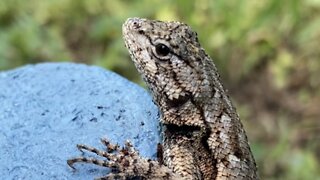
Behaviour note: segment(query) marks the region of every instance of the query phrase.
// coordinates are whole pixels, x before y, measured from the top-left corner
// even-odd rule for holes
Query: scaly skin
[[[166,22],[136,18],[129,18],[123,26],[123,35],[126,46],[136,67],[142,76],[153,96],[154,100],[161,112],[161,118],[163,142],[163,160],[159,161],[147,160],[139,156],[137,152],[133,149],[127,154],[119,152],[110,159],[107,155],[99,154],[109,159],[108,163],[82,157],[69,160],[67,164],[71,165],[76,162],[87,162],[118,169],[118,173],[109,174],[105,178],[115,179],[115,177],[124,178],[138,177],[148,179],[244,179],[253,180],[258,179],[256,164],[250,149],[246,135],[237,113],[223,87],[217,70],[213,62],[200,45],[197,38],[197,34],[187,25],[179,22]],[[95,148],[87,148],[87,150],[98,154]],[[113,166],[109,165],[111,159]],[[122,161],[127,158],[126,162]]]

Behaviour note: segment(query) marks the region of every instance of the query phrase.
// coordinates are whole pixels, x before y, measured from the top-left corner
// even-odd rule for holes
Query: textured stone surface
[[[109,170],[92,165],[76,164],[77,171],[73,172],[65,163],[68,158],[81,155],[76,148],[77,142],[103,148],[99,141],[99,137],[107,137],[113,141],[122,144],[126,139],[130,139],[143,156],[155,157],[157,141],[159,143],[158,128],[158,111],[147,92],[143,89],[123,78],[113,73],[97,67],[66,63],[44,63],[46,64],[31,65],[0,73],[0,169],[1,179],[31,179],[35,180],[50,179],[91,179],[105,174]]]

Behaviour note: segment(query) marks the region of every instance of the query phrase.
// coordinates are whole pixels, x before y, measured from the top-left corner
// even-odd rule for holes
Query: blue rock
[[[8,71],[0,72],[0,169],[1,179],[31,179],[35,180],[52,179],[81,179],[85,180],[105,175],[109,169],[88,164],[75,164],[77,170],[73,171],[66,163],[67,159],[82,155],[76,148],[76,144],[85,144],[104,149],[103,145],[98,141],[102,137],[106,137],[115,143],[123,145],[124,141],[129,139],[140,152],[141,156],[155,157],[156,145],[159,141],[158,122],[159,115],[157,108],[152,102],[151,98],[145,90],[114,73],[110,72],[98,67],[68,63],[46,63],[35,65],[31,65]],[[85,152],[85,156],[97,156]]]

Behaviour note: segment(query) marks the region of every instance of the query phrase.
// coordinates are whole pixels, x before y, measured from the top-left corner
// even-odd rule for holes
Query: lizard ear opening
[[[191,95],[191,93],[185,93],[187,94],[183,96],[179,96],[179,98],[177,99],[171,99],[173,100],[168,99],[166,102],[168,106],[174,108],[179,107],[183,105],[187,102],[192,98]]]

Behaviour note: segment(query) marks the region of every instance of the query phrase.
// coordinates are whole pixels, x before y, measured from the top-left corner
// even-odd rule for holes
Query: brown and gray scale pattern
[[[123,26],[123,36],[133,62],[145,81],[153,96],[155,103],[160,107],[163,142],[163,158],[158,162],[140,157],[133,148],[126,154],[121,151],[111,158],[106,155],[101,155],[114,162],[112,167],[118,169],[117,178],[140,177],[144,179],[229,179],[244,179],[253,180],[258,179],[256,164],[250,149],[246,135],[237,113],[223,87],[217,70],[212,60],[205,52],[198,42],[197,35],[188,25],[178,22],[166,22],[136,18],[129,18]],[[76,162],[89,162],[83,157],[69,160],[70,165]],[[104,177],[108,179],[115,179],[115,173]],[[100,163],[88,161],[95,164],[110,167],[110,165],[104,165]]]

